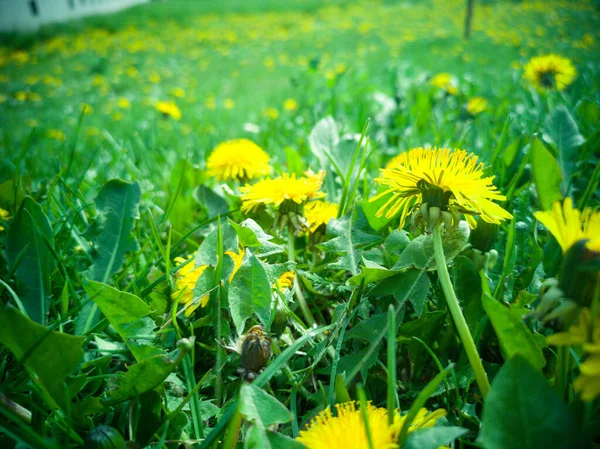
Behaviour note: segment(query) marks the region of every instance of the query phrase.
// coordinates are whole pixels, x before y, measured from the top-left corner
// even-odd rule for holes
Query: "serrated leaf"
[[[423,310],[425,300],[428,294],[430,287],[430,279],[424,269],[419,270],[412,269],[401,273],[392,277],[385,279],[378,284],[371,290],[370,294],[376,297],[380,296],[393,295],[397,300],[401,304],[409,300],[419,317]]]
[[[543,210],[550,210],[553,203],[562,199],[561,186],[563,176],[557,163],[552,155],[538,138],[533,138],[531,145],[531,149],[532,171],[538,197]]]
[[[272,424],[282,424],[288,422],[292,419],[292,414],[286,407],[275,398],[260,388],[252,384],[244,383],[240,390],[240,399],[239,412],[249,421],[253,422],[258,426],[265,429]]]
[[[562,173],[566,182],[571,178],[578,160],[578,148],[586,141],[580,133],[576,122],[567,108],[563,105],[558,105],[550,114],[545,123],[546,131],[544,137],[550,140],[556,146],[558,153],[558,162]]]
[[[58,405],[64,408],[71,398],[65,397],[66,392],[62,382],[76,370],[83,358],[82,345],[85,339],[51,330],[29,319],[16,309],[7,307],[0,307],[0,342],[8,348],[14,355],[16,359],[26,367],[30,375],[36,375]]]
[[[361,254],[362,250],[365,246],[381,240],[379,236],[373,234],[364,214],[359,207],[355,207],[351,213],[339,219],[334,219],[329,222],[327,229],[328,236],[334,236],[330,240],[318,245],[320,249],[341,255],[337,262],[328,265],[329,268],[334,269],[346,270],[350,272],[354,275],[358,275]]]
[[[157,355],[147,358],[135,364],[129,366],[126,373],[114,376],[111,380],[114,384],[109,386],[107,393],[109,400],[105,402],[105,405],[113,405],[136,397],[159,386],[176,367],[176,363],[166,355]]]
[[[507,362],[500,370],[493,381],[483,409],[482,428],[478,442],[484,449],[534,449],[550,447],[558,449],[572,449],[589,447],[581,441],[582,436],[576,429],[575,421],[566,404],[562,401],[543,375],[522,357],[515,357]]]
[[[361,339],[367,341],[372,341],[381,331],[387,323],[387,313],[374,315],[362,321],[355,325],[345,333],[344,340],[347,340],[355,338]]]
[[[53,232],[49,221],[39,204],[29,197],[25,197],[18,211],[9,228],[6,245],[6,254],[9,267],[13,268],[18,264],[15,274],[17,281],[17,290],[20,299],[29,317],[36,322],[46,324],[50,300],[50,278],[54,265],[54,260],[48,245],[53,245]]]
[[[506,360],[510,359],[517,355],[521,355],[527,359],[537,370],[545,367],[546,361],[541,349],[536,343],[531,333],[527,328],[519,316],[512,313],[511,309],[501,304],[487,293],[484,293],[482,298],[484,308],[490,320],[498,338],[503,355]]]
[[[257,257],[247,250],[241,266],[230,284],[228,294],[228,298],[231,315],[237,331],[239,335],[243,334],[245,321],[255,314],[264,325],[268,327],[270,320],[271,294],[271,288],[266,271]]]
[[[156,336],[153,330],[156,326],[154,322],[149,316],[152,312],[150,308],[145,302],[135,295],[121,291],[100,282],[88,281],[84,285],[86,292],[115,329],[131,351],[138,362],[153,355],[164,354],[164,350],[154,345]]]
[[[123,263],[126,252],[137,250],[139,245],[132,234],[135,222],[139,217],[139,204],[141,196],[141,189],[138,183],[130,183],[114,178],[103,185],[95,201],[98,214],[95,221],[90,228],[87,235],[93,244],[92,258],[93,262],[87,274],[88,279],[106,283],[112,275],[120,269]]]
[[[217,248],[218,229],[215,228],[208,234],[196,252],[195,261],[195,266],[210,265],[208,266],[216,267],[218,261]],[[238,252],[238,239],[235,231],[228,222],[223,222],[221,226],[223,242],[223,251],[231,251]]]

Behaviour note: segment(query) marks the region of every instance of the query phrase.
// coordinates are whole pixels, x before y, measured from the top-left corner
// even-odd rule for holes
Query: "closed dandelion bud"
[[[118,431],[112,427],[105,425],[100,425],[89,431],[84,442],[84,449],[126,449],[126,444],[124,439]]]
[[[471,230],[469,241],[474,249],[481,251],[482,253],[486,253],[491,250],[499,230],[499,225],[494,223],[489,223],[483,220],[479,219],[475,228]]]
[[[288,324],[288,315],[287,311],[282,307],[277,307],[275,315],[273,322],[271,326],[271,330],[276,337],[281,336],[285,330]]]
[[[255,325],[242,337],[241,348],[241,355],[240,366],[237,371],[242,376],[249,381],[254,380],[267,363],[271,356],[271,339],[264,329],[262,325]]]

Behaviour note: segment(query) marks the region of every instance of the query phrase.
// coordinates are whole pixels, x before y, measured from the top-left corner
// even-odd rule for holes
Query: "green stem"
[[[567,399],[567,391],[568,375],[570,368],[570,346],[561,346],[557,348],[557,360],[555,381],[554,385],[557,391],[562,399]]]
[[[293,283],[294,291],[296,295],[300,309],[309,328],[315,325],[316,321],[310,309],[302,292],[299,284],[297,275],[295,275]],[[295,262],[295,241],[294,230],[292,226],[288,227],[288,260],[291,262]]]
[[[489,391],[490,385],[475,344],[461,309],[450,279],[443,248],[440,226],[438,222],[434,228],[433,236],[434,252],[437,268],[441,285],[445,295],[447,303],[465,350],[479,388],[484,399]]]

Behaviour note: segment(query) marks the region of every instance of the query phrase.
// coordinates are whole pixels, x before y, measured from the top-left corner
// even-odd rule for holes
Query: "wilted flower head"
[[[387,168],[381,170],[381,176],[374,181],[385,187],[384,191],[369,200],[372,202],[389,195],[388,199],[375,214],[379,217],[385,215],[388,219],[401,213],[400,228],[404,226],[407,216],[417,208],[427,213],[425,205],[439,208],[442,213],[451,213],[454,224],[458,223],[461,214],[465,214],[467,220],[472,229],[477,225],[473,215],[478,215],[486,222],[499,224],[503,220],[512,218],[511,214],[491,200],[506,200],[492,183],[494,177],[484,177],[483,163],[478,162],[477,156],[458,149],[452,150],[447,148],[433,149],[415,148],[399,155]]]
[[[562,204],[558,201],[553,204],[551,211],[539,211],[534,214],[537,220],[541,222],[555,238],[565,254],[576,242],[582,240],[587,240],[586,246],[590,251],[600,252],[600,212],[595,212],[591,209],[587,208],[582,212],[573,207],[573,203],[571,198],[566,198]]]
[[[165,116],[171,117],[176,120],[180,120],[182,116],[181,111],[175,103],[171,101],[158,101],[155,108]]]
[[[570,59],[553,54],[542,56],[534,57],[525,65],[524,78],[531,82],[534,87],[539,90],[553,89],[562,90],[573,82],[576,77],[577,72]]]
[[[369,448],[363,415],[354,401],[336,404],[336,416],[333,415],[329,407],[315,417],[306,430],[300,431],[297,440],[302,443],[309,449],[362,449]],[[406,415],[401,417],[396,412],[392,425],[388,424],[388,409],[375,407],[369,403],[366,410],[373,448],[384,449],[398,449],[397,439],[406,420]],[[437,419],[445,415],[445,410],[438,410],[432,413],[422,408],[408,429],[409,433],[420,428],[425,428],[434,426]]]
[[[269,162],[269,155],[257,145],[248,139],[242,138],[220,143],[212,152],[209,156],[207,162],[208,174],[215,177],[219,180],[249,180],[268,175],[271,169]]]
[[[474,97],[469,99],[466,107],[467,111],[471,116],[475,116],[483,112],[487,109],[488,102],[485,98],[481,97]]]
[[[274,179],[270,178],[261,179],[256,184],[243,186],[239,189],[242,193],[242,212],[247,213],[257,209],[261,205],[271,205],[277,208],[286,201],[292,202],[299,205],[306,203],[309,199],[322,198],[326,194],[320,191],[325,174],[324,170],[315,174],[310,170],[304,175],[306,176],[297,178],[295,174],[292,175],[285,173],[281,176]]]
[[[304,210],[310,233],[315,233],[320,227],[325,226],[325,228],[330,220],[337,217],[339,207],[337,204],[324,201],[319,200],[311,202],[306,205]]]
[[[206,295],[194,302],[194,289],[199,278],[209,266],[205,265],[194,267],[194,260],[179,269],[176,273],[176,282],[177,290],[171,294],[172,300],[177,300],[182,304],[186,304],[185,316],[187,317],[191,316],[198,307],[205,307],[207,304],[209,299],[209,295]],[[179,266],[188,261],[182,257],[178,257],[174,260]],[[188,259],[192,257],[193,256],[189,256]]]

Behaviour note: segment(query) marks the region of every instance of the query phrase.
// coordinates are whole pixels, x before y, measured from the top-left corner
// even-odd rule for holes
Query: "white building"
[[[57,22],[62,22],[90,15],[111,13],[137,4],[148,2],[150,0],[0,0],[0,31],[6,32],[15,31],[31,31],[37,29],[40,25]]]

